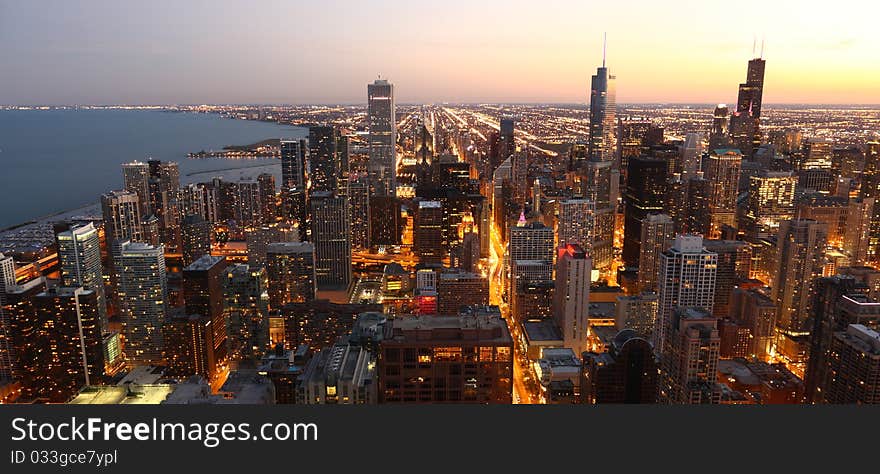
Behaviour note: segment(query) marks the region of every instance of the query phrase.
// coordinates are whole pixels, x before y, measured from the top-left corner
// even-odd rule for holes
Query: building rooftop
[[[561,342],[563,337],[560,329],[554,320],[549,318],[535,321],[527,321],[522,323],[523,330],[529,342]]]
[[[399,317],[393,320],[386,327],[383,344],[390,343],[420,343],[429,341],[434,343],[472,341],[478,341],[482,343],[511,344],[512,340],[505,321],[498,316],[482,315],[473,316],[469,315],[449,316],[418,315]]]
[[[844,333],[839,333],[855,347],[860,350],[875,356],[880,356],[880,333],[860,324],[850,324]]]
[[[314,246],[308,242],[278,242],[274,243],[270,243],[267,247],[267,253],[287,254],[298,253],[309,253],[314,252]]]
[[[216,265],[224,261],[225,257],[221,256],[203,255],[194,261],[188,266],[184,268],[184,271],[204,271],[210,269]]]
[[[81,389],[79,393],[70,400],[67,404],[112,405],[146,404],[153,405],[162,403],[177,387],[173,384],[161,384],[149,385],[130,384],[122,386],[88,386]]]

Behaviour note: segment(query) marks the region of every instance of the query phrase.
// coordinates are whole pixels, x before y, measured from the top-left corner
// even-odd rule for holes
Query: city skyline
[[[878,53],[870,39],[870,15],[852,15],[853,8],[826,9],[809,3],[794,9],[787,5],[746,2],[732,10],[680,1],[655,5],[638,1],[637,13],[620,21],[610,6],[554,2],[550,5],[508,4],[500,15],[495,4],[429,9],[425,6],[383,1],[374,8],[301,5],[296,7],[266,2],[244,11],[233,2],[209,11],[194,4],[172,9],[96,3],[86,7],[50,2],[0,5],[0,39],[13,46],[0,52],[9,72],[0,79],[0,103],[18,105],[239,103],[292,104],[363,104],[363,81],[381,76],[395,83],[397,103],[587,103],[590,76],[602,58],[603,32],[608,34],[607,66],[617,78],[618,103],[736,103],[730,77],[741,77],[741,62],[760,55],[773,62],[773,74],[767,78],[765,104],[880,104]],[[280,28],[273,25],[282,17],[301,18],[300,28]],[[389,35],[369,35],[376,24],[388,24]],[[825,25],[822,36],[802,24]],[[748,18],[749,29],[731,28]],[[598,18],[606,18],[598,29],[589,27]],[[242,24],[259,29],[256,35]],[[682,22],[686,28],[667,27]]]

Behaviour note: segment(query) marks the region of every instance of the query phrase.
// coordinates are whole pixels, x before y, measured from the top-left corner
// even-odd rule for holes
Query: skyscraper
[[[217,373],[217,361],[213,349],[213,336],[214,332],[213,323],[210,317],[197,314],[190,314],[183,308],[175,308],[169,314],[163,326],[163,335],[167,364],[165,375],[185,379],[194,375],[198,375],[210,381],[214,379]]]
[[[709,138],[709,149],[725,148],[730,145],[729,128],[729,110],[727,104],[718,104],[714,110],[713,117],[713,122]]]
[[[227,340],[231,359],[249,359],[260,356],[269,346],[268,283],[266,268],[260,267],[253,267],[243,264],[234,264],[227,267],[224,283],[224,304],[225,318],[228,323],[228,335]]]
[[[280,309],[285,304],[291,302],[306,302],[313,301],[316,297],[315,252],[313,244],[306,242],[283,242],[268,244],[267,249],[267,268],[269,303],[271,310]]]
[[[224,279],[227,266],[225,257],[217,256],[203,255],[191,264],[183,269],[183,290],[186,315],[194,315],[207,318],[207,322],[198,323],[210,329],[208,349],[211,353],[209,359],[213,365],[219,363],[227,357],[227,328],[224,315]]]
[[[268,222],[263,213],[265,208],[264,204],[264,200],[261,194],[261,184],[257,179],[251,178],[243,178],[234,184],[233,217],[237,224],[242,227],[247,227],[260,225]]]
[[[181,222],[182,260],[182,265],[187,266],[195,261],[203,255],[209,255],[211,250],[211,224],[199,215],[187,215]]]
[[[141,219],[139,199],[136,193],[124,190],[112,191],[101,196],[101,201],[105,233],[105,239],[109,248],[116,242],[127,240],[136,241],[142,241],[143,237],[141,225]]]
[[[838,375],[832,371],[831,364],[835,356],[831,353],[836,335],[847,330],[850,325],[858,324],[874,330],[880,329],[880,303],[868,297],[869,287],[852,276],[838,275],[816,279],[812,323],[810,334],[810,351],[805,378],[805,391],[807,403],[825,403],[832,381]]]
[[[122,164],[123,174],[123,189],[130,192],[137,194],[140,204],[140,214],[144,217],[149,216],[152,212],[150,204],[150,172],[149,165],[146,163],[136,161]]]
[[[605,55],[603,49],[603,63],[591,80],[590,107],[590,126],[589,159],[596,161],[614,161],[616,146],[616,125],[615,121],[616,105],[615,76],[611,75],[605,64]]]
[[[564,347],[572,349],[577,355],[587,350],[587,342],[590,286],[592,265],[591,260],[583,249],[578,244],[567,244],[559,248],[557,260],[556,283],[554,294],[555,300],[553,315],[562,331]]]
[[[733,146],[739,149],[744,156],[751,157],[754,151],[760,145],[762,138],[760,124],[765,66],[766,61],[760,58],[756,58],[749,61],[748,65],[746,82],[739,85],[739,90],[736,110],[730,120],[730,133]]]
[[[705,175],[705,179],[709,181],[711,189],[709,204],[709,210],[711,222],[710,233],[710,238],[720,238],[722,227],[726,225],[736,228],[736,205],[741,165],[743,156],[738,150],[726,149],[717,149],[710,154]]]
[[[707,251],[717,254],[717,267],[712,314],[719,318],[728,317],[730,310],[730,300],[732,292],[739,282],[749,279],[752,254],[750,245],[746,242],[733,240],[704,240],[703,244]]]
[[[673,220],[666,214],[650,214],[642,220],[638,264],[638,275],[639,287],[641,291],[656,291],[660,268],[660,255],[670,247],[675,236]]]
[[[613,168],[614,163],[610,161],[587,161],[582,171],[582,179],[584,183],[584,198],[588,199],[593,202],[595,206],[594,223],[592,235],[593,241],[591,248],[594,269],[602,270],[608,269],[612,264],[614,255],[613,247],[618,196],[619,192],[619,171]]]
[[[444,243],[444,212],[440,201],[420,201],[416,212],[413,227],[413,249],[418,256],[420,261],[426,263],[441,263],[446,253],[446,247]]]
[[[559,202],[557,225],[557,240],[559,247],[569,243],[575,243],[580,245],[584,250],[588,251],[592,246],[592,234],[594,227],[594,217],[595,207],[592,201],[585,199],[569,199]]]
[[[720,352],[720,339],[717,326],[718,320],[705,310],[691,307],[681,307],[673,312],[666,322],[664,343],[660,352],[660,382],[659,399],[661,403],[672,404],[720,404],[721,392],[720,385],[717,381],[717,369]]]
[[[810,330],[805,325],[811,313],[814,285],[814,280],[822,275],[827,229],[825,224],[809,219],[795,219],[781,222],[778,237],[776,265],[771,297],[778,307],[777,326],[781,331],[797,333]]]
[[[56,403],[64,403],[86,384],[99,384],[104,371],[101,330],[96,292],[78,287],[56,287],[33,296],[30,301],[15,311],[13,326],[19,378],[22,384],[22,396],[26,399],[42,399]]]
[[[318,191],[337,192],[337,185],[340,168],[337,147],[339,132],[334,126],[311,126],[309,130],[309,175],[312,192]]]
[[[703,150],[703,135],[700,133],[688,133],[685,138],[685,141],[681,148],[681,155],[680,164],[675,171],[692,177],[696,172],[701,170],[701,162]]]
[[[654,332],[655,342],[654,347],[658,350],[664,346],[665,331],[670,327],[677,327],[677,323],[669,323],[677,308],[701,308],[710,314],[713,308],[718,255],[708,251],[703,247],[703,238],[695,235],[677,235],[670,249],[660,255],[660,268],[658,284],[659,304],[658,315]]]
[[[125,339],[125,348],[127,366],[162,364],[163,359],[163,343],[161,329],[164,323],[167,307],[167,280],[163,245],[156,247],[142,243],[125,241],[120,243],[118,252],[114,257],[114,267],[117,274],[117,295],[120,305],[120,313]]]
[[[369,163],[368,167],[373,188],[376,196],[394,196],[396,185],[396,117],[393,85],[386,80],[378,79],[367,86],[368,103],[367,108]]]
[[[794,217],[794,199],[798,178],[791,172],[762,170],[758,175],[749,176],[749,185],[744,216],[744,221],[741,226],[751,240],[765,238],[776,235],[781,221],[790,219]]]
[[[306,171],[308,148],[308,142],[304,139],[282,139],[280,142],[280,147],[282,170],[282,180],[281,185],[282,189],[288,189],[293,188],[304,189],[306,181]]]
[[[363,177],[359,177],[348,180],[348,187],[347,198],[349,202],[350,218],[350,227],[352,250],[361,250],[368,249],[370,245],[370,204],[369,183],[367,179]]]
[[[0,253],[0,379],[11,380],[13,376],[14,361],[15,357],[12,344],[12,335],[10,315],[10,310],[7,306],[7,291],[13,291],[16,284],[15,266],[14,259],[10,256],[6,256]]]
[[[868,247],[867,252],[868,261],[876,264],[880,262],[880,142],[873,141],[866,144],[864,172],[862,174],[861,198],[874,198],[874,206],[871,221]]]
[[[753,289],[735,288],[731,295],[729,316],[737,325],[748,329],[750,336],[750,346],[748,350],[749,356],[764,361],[769,360],[773,350],[775,334],[776,306],[768,296],[759,290]]]
[[[312,195],[310,202],[312,233],[312,238],[315,248],[315,272],[317,285],[322,288],[334,289],[347,288],[351,280],[351,238],[349,221],[350,215],[347,198],[341,197],[334,197],[330,192],[317,192]]]
[[[92,223],[72,228],[57,235],[59,261],[61,269],[62,284],[66,287],[82,287],[95,293],[100,326],[97,330],[102,331],[108,330],[107,309],[101,263],[100,239],[97,230]]]
[[[180,190],[179,167],[177,162],[164,162],[157,160],[148,160],[150,176],[149,184],[150,188],[150,205],[152,213],[159,219],[160,242],[174,251],[179,250],[180,231],[179,227],[180,213]]]
[[[876,331],[859,324],[851,324],[845,330],[834,334],[831,346],[829,368],[834,377],[829,381],[825,401],[834,404],[880,404],[880,334]]]
[[[666,173],[668,165],[667,160],[641,156],[630,158],[628,163],[625,217],[623,255],[624,264],[629,267],[635,267],[639,265],[640,248],[642,241],[641,227],[642,221],[650,214],[658,214],[664,212],[664,204],[667,192],[667,180]]]

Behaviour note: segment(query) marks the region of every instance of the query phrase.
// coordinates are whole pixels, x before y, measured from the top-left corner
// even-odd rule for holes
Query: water
[[[214,175],[236,180],[240,176],[269,172],[276,175],[276,182],[280,181],[280,162],[274,159],[234,160],[218,158],[210,159],[187,159],[187,153],[203,150],[219,150],[226,145],[244,145],[270,138],[302,138],[308,133],[303,128],[263,122],[228,119],[212,114],[178,113],[144,110],[115,110],[0,110],[0,225],[0,229],[61,211],[94,204],[102,193],[122,187],[121,163],[152,158],[180,163],[181,184],[210,180]]]

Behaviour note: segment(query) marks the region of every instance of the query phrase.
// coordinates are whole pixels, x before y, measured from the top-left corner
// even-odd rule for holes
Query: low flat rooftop
[[[528,341],[533,342],[561,342],[563,339],[561,331],[555,321],[551,319],[545,319],[538,321],[528,321],[521,323]]]

